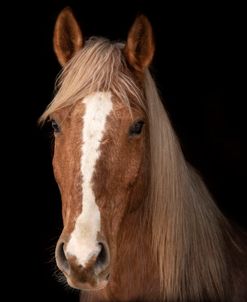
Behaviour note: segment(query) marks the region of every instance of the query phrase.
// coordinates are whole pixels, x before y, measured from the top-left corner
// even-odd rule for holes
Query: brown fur
[[[222,301],[241,302],[247,299],[245,282],[247,274],[246,259],[246,245],[233,229],[217,208],[199,176],[185,161],[178,142],[159,97],[150,73],[146,70],[152,58],[154,48],[151,27],[145,18],[139,17],[132,28],[129,35],[127,45],[122,53],[122,45],[114,45],[105,40],[91,41],[67,64],[61,77],[60,88],[56,97],[42,117],[43,121],[50,115],[61,125],[61,133],[57,134],[53,164],[56,177],[62,194],[64,227],[63,237],[66,241],[74,226],[74,222],[81,209],[78,204],[83,194],[78,187],[81,182],[79,164],[83,108],[81,101],[88,94],[98,90],[111,92],[113,96],[113,111],[107,119],[106,130],[101,143],[101,155],[97,162],[93,182],[93,188],[101,215],[101,237],[107,242],[111,256],[109,268],[110,278],[107,287],[101,290],[88,293],[82,292],[82,302],[109,301],[182,301]],[[70,259],[74,274],[73,285],[79,282],[94,284],[91,268],[94,258],[85,269],[81,270],[72,258]],[[128,130],[132,122],[142,118],[145,122],[143,133],[136,137],[128,137]],[[89,66],[95,73],[90,74]]]
[[[135,69],[138,72],[143,73],[145,69],[149,66],[152,60],[154,53],[154,40],[152,32],[152,28],[148,20],[144,15],[140,15],[135,21],[129,32],[126,45],[125,44],[124,52],[126,59],[131,67]]]
[[[57,56],[59,62],[62,66],[70,60],[74,55],[77,51],[83,47],[83,39],[80,30],[79,26],[76,21],[70,8],[67,7],[61,11],[57,19],[55,26],[54,35],[53,40],[54,50]]]
[[[82,104],[77,104],[77,106],[72,106],[55,113],[50,117],[56,120],[62,132],[56,135],[54,150],[53,164],[54,174],[60,190],[62,198],[62,208],[64,228],[62,237],[68,237],[68,236],[74,228],[75,219],[81,211],[82,189],[80,184],[82,181],[80,171],[80,166],[72,159],[81,157],[81,150],[82,138],[80,129],[82,129],[83,124],[81,116],[83,115],[83,108]]]

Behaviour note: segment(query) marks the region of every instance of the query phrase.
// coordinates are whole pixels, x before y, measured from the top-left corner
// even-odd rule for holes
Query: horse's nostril
[[[107,258],[106,250],[103,244],[104,243],[99,243],[100,248],[100,252],[97,257],[96,261],[96,265],[99,265],[104,264]]]
[[[65,272],[68,272],[69,270],[69,264],[64,251],[64,242],[58,242],[56,249],[56,258],[57,264],[60,269]]]
[[[96,262],[96,267],[98,271],[100,271],[104,269],[104,267],[106,267],[109,261],[109,255],[108,250],[105,244],[101,242],[99,243],[100,249],[100,251],[97,257]]]
[[[64,250],[64,243],[61,243],[59,250],[59,254],[60,258],[63,262],[66,262],[67,261]]]

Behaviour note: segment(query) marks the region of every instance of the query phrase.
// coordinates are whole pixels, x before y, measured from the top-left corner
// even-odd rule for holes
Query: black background
[[[7,67],[6,78],[10,84],[7,88],[8,98],[3,101],[10,107],[5,115],[8,120],[3,131],[8,137],[3,147],[11,157],[5,177],[11,185],[7,190],[9,213],[14,213],[14,226],[7,237],[9,241],[8,248],[5,252],[8,259],[8,274],[4,278],[13,290],[9,291],[9,302],[18,297],[27,301],[77,301],[77,293],[67,289],[63,285],[58,283],[54,275],[55,267],[53,259],[54,247],[62,227],[61,218],[60,198],[53,176],[51,164],[52,154],[52,136],[47,126],[41,129],[37,126],[37,120],[47,105],[52,100],[55,78],[60,69],[52,49],[52,35],[56,16],[63,7],[70,5],[79,21],[86,39],[93,35],[103,36],[113,40],[125,40],[129,29],[137,13],[144,13],[152,22],[156,43],[156,53],[152,66],[152,71],[177,135],[178,135],[186,158],[199,170],[220,208],[228,218],[246,228],[245,193],[246,154],[244,150],[245,136],[244,128],[246,112],[244,108],[246,97],[244,78],[242,72],[246,73],[243,65],[244,59],[244,43],[242,9],[225,4],[217,7],[208,3],[193,5],[171,5],[167,2],[157,1],[89,1],[34,1],[28,4],[12,4],[5,11],[8,21],[3,28],[3,32],[7,34],[3,47],[11,57],[11,67]]]

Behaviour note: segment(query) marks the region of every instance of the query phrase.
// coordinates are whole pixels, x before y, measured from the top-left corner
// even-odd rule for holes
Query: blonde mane
[[[226,282],[222,276],[228,276],[226,261],[223,228],[228,229],[228,223],[216,206],[200,177],[186,162],[175,134],[160,99],[154,81],[147,70],[145,80],[145,94],[147,99],[150,129],[151,162],[150,193],[148,205],[150,206],[153,247],[160,269],[160,279],[165,301],[169,299],[176,301],[201,301],[202,295],[207,296],[210,301],[226,300],[227,293]]]
[[[130,97],[144,108],[145,108],[141,91],[132,78],[123,58],[122,52],[123,44],[119,43],[112,43],[108,40],[103,38],[97,38],[93,37],[87,41],[85,45],[65,66],[57,80],[57,93],[52,101],[48,106],[46,110],[40,118],[41,123],[45,121],[52,113],[64,107],[72,105],[79,100],[81,100],[86,96],[96,91],[110,91],[121,100],[129,106],[129,101]]]
[[[206,295],[210,301],[224,299],[227,295],[225,286],[226,282],[222,276],[228,276],[224,251],[225,250],[222,225],[227,227],[227,223],[215,205],[211,197],[200,178],[185,161],[177,139],[161,101],[154,82],[148,70],[144,77],[144,99],[142,90],[138,87],[126,65],[122,51],[122,44],[113,44],[104,39],[94,38],[88,41],[83,49],[78,52],[66,65],[58,80],[58,91],[54,99],[40,118],[41,122],[45,121],[53,112],[61,108],[72,105],[77,101],[82,99],[87,95],[96,91],[110,91],[129,106],[129,99],[135,100],[145,111],[149,117],[150,137],[150,149],[151,153],[150,162],[150,187],[147,211],[150,221],[153,253],[159,268],[161,287],[161,293],[165,301],[169,299],[182,301],[187,300],[193,301],[202,299],[202,294]]]

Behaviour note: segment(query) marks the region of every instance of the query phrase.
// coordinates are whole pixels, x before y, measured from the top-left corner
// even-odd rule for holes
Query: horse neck
[[[196,222],[196,226],[200,227],[198,232],[195,246],[202,246],[198,250],[198,270],[200,266],[206,268],[210,274],[211,282],[207,282],[207,274],[201,274],[204,279],[201,283],[202,288],[206,289],[208,296],[213,301],[245,301],[247,296],[246,280],[247,276],[247,265],[246,261],[247,253],[247,233],[228,221],[219,210],[210,195],[201,179],[193,169],[189,168],[190,177],[192,185],[192,197],[199,207],[195,207],[196,214],[198,215],[198,220],[203,219],[203,223]],[[212,286],[215,287],[214,291]]]
[[[187,301],[200,301],[205,297],[210,301],[225,301],[227,300],[230,283],[229,272],[227,265],[226,252],[226,242],[229,238],[227,230],[229,226],[228,223],[215,204],[199,175],[187,164],[181,154],[180,158],[178,162],[177,173],[179,170],[179,176],[176,180],[173,189],[176,192],[172,200],[164,200],[165,203],[169,204],[164,215],[165,226],[163,226],[164,242],[157,246],[160,269],[163,282],[163,288],[164,296],[168,299]]]

